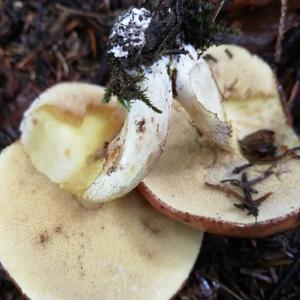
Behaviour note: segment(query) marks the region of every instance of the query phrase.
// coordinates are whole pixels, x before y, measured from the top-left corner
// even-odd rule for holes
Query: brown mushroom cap
[[[232,204],[241,202],[223,193],[205,186],[205,182],[217,184],[222,180],[230,178],[240,178],[240,175],[232,174],[233,169],[248,162],[239,152],[229,153],[203,142],[198,131],[192,123],[188,115],[180,105],[175,103],[172,118],[168,140],[165,150],[157,165],[138,188],[151,204],[157,209],[168,216],[202,230],[224,235],[257,237],[264,236],[296,226],[300,223],[300,200],[299,196],[300,164],[299,160],[287,159],[279,162],[274,170],[275,174],[255,186],[261,196],[269,192],[273,192],[271,196],[260,205],[258,219],[237,208]],[[270,86],[277,86],[273,83],[266,85],[265,94],[261,84],[255,94],[255,83],[248,81],[249,88],[253,87],[250,98],[243,92],[246,88],[243,81],[241,92],[238,87],[234,94],[242,97],[238,99],[231,99],[228,93],[224,105],[228,121],[232,124],[233,130],[239,139],[250,133],[260,129],[274,130],[277,145],[297,146],[300,141],[287,125],[280,103],[277,91],[269,91]],[[231,46],[225,47],[231,51],[232,57],[227,57],[227,65],[222,58],[225,46],[220,46],[218,51],[214,50],[214,56],[223,68],[218,69],[217,63],[213,61],[214,67],[213,73],[215,78],[215,72],[231,67],[232,73],[242,75],[237,72],[236,68],[240,68],[239,47]],[[257,165],[246,171],[250,180],[258,176],[270,165]],[[265,80],[274,80],[272,72],[269,72],[270,77],[264,77],[267,72],[263,72],[261,78],[259,72],[256,77],[256,81]],[[247,57],[243,56],[245,63],[253,62],[248,52]],[[216,82],[223,88],[228,77],[222,82]],[[264,70],[266,65],[260,60],[260,64],[264,64]],[[234,57],[238,58],[235,65]],[[255,72],[256,68],[251,71]]]
[[[45,176],[35,170],[20,144],[16,143],[2,152],[0,158],[0,261],[25,294],[34,299],[167,299],[176,293],[188,276],[197,256],[201,243],[202,233],[170,220],[159,214],[148,205],[136,191],[121,199],[105,204],[100,209],[88,209],[83,207],[68,194],[62,191]]]
[[[239,178],[231,173],[234,167],[242,165],[248,162],[241,156],[234,156],[221,150],[201,144],[198,131],[191,123],[189,117],[183,109],[176,103],[174,108],[168,140],[165,150],[156,166],[138,188],[154,207],[167,216],[208,232],[232,236],[265,236],[295,226],[300,223],[300,200],[299,196],[300,190],[299,182],[300,176],[300,160],[291,160],[280,163],[276,169],[276,176],[272,176],[256,186],[261,195],[268,192],[274,192],[268,199],[259,206],[260,212],[256,221],[253,216],[248,216],[246,212],[234,207],[232,203],[239,203],[238,201],[218,191],[213,190],[205,186],[205,182],[217,183],[226,178]],[[257,177],[267,167],[262,165],[248,172],[250,178]]]

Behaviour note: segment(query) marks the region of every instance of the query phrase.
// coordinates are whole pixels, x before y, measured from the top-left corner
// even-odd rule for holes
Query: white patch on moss
[[[135,8],[132,8],[120,16],[119,17],[111,32],[110,39],[116,39],[116,42],[112,42],[112,48],[107,52],[114,54],[115,57],[127,57],[129,53],[127,49],[130,47],[138,48],[142,49],[145,44],[145,30],[149,27],[152,17],[151,12],[144,8],[139,9]],[[121,39],[122,45],[120,42]]]

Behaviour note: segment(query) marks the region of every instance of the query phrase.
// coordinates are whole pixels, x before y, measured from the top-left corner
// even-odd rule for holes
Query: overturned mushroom
[[[165,63],[163,60],[152,67],[143,83],[147,87],[146,91],[154,104],[161,108],[162,113],[158,114],[141,102],[134,102],[128,114],[114,101],[108,104],[103,103],[104,88],[93,85],[73,82],[59,84],[47,90],[36,99],[25,114],[21,127],[22,134],[21,139],[25,149],[35,167],[64,189],[77,196],[83,202],[88,205],[96,205],[101,202],[120,197],[132,190],[145,176],[152,165],[157,159],[165,142],[166,135],[168,130],[172,97],[170,90],[170,80],[167,74]]]
[[[272,71],[262,60],[237,46],[224,45],[210,48],[204,57],[207,59],[220,92],[226,98],[211,102],[205,101],[201,95],[206,95],[205,87],[200,84],[201,75],[197,78],[196,66],[185,78],[190,82],[177,83],[177,87],[181,85],[189,85],[190,100],[206,108],[208,119],[211,112],[210,121],[203,125],[206,119],[199,119],[199,123],[192,121],[181,105],[176,104],[173,110],[169,137],[164,153],[156,166],[140,186],[140,190],[155,208],[169,216],[198,228],[215,233],[236,236],[263,236],[295,226],[299,223],[300,202],[298,181],[300,177],[298,156],[288,149],[299,145],[298,138],[287,124],[284,116]],[[238,142],[259,130],[274,132],[274,146],[277,150],[274,159],[268,162],[263,161],[258,164],[254,161],[249,162],[242,154]],[[222,124],[222,128],[231,128],[233,134],[229,136],[222,132],[225,143],[218,144],[218,124]],[[207,131],[202,131],[203,137],[199,135],[198,124],[205,128],[207,124],[213,137],[207,135]],[[199,94],[195,91],[198,83]],[[186,103],[179,99],[186,108]],[[188,104],[195,108],[194,104]]]
[[[0,157],[0,260],[7,271],[24,293],[32,299],[169,299],[177,292],[188,276],[197,256],[201,243],[202,234],[168,219],[154,211],[137,192],[132,192],[124,198],[108,203],[97,209],[86,209],[72,199],[70,194],[61,190],[45,176],[34,168],[20,143],[16,143],[4,150]]]

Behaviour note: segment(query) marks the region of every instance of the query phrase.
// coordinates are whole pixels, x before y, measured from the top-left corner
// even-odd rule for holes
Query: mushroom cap
[[[259,214],[257,219],[232,205],[239,200],[205,186],[205,182],[217,184],[222,180],[230,178],[240,179],[240,175],[232,174],[233,168],[249,163],[238,151],[228,153],[214,146],[203,142],[197,130],[182,107],[177,102],[174,106],[169,135],[165,150],[158,163],[138,188],[151,204],[161,212],[170,217],[205,231],[231,236],[261,237],[293,227],[300,223],[300,201],[299,197],[300,161],[293,159],[279,161],[274,171],[276,173],[253,187],[260,192],[254,199],[272,191],[272,195],[259,206]],[[268,129],[274,131],[277,145],[286,145],[290,147],[299,145],[299,140],[291,128],[287,125],[276,88],[272,91],[268,90],[270,86],[276,87],[274,76],[269,67],[260,59],[252,57],[250,53],[239,47],[226,45],[214,49],[214,57],[217,61],[212,69],[214,77],[219,78],[216,82],[219,87],[226,86],[228,72],[221,73],[222,70],[231,70],[239,82],[243,75],[238,73],[238,69],[247,70],[246,66],[252,62],[252,58],[260,64],[251,71],[270,69],[266,78],[266,72],[258,73],[256,77],[257,82],[269,82],[264,89],[259,83],[257,91],[252,81],[248,81],[249,88],[245,88],[244,82],[239,88],[237,84],[235,94],[228,94],[223,104],[225,108],[226,119],[232,126],[233,130],[239,139],[259,129]],[[257,165],[247,170],[249,179],[255,178],[268,168],[269,165]],[[224,56],[225,48],[230,50],[232,57]],[[251,91],[251,98],[244,91]],[[242,98],[232,99],[233,95]],[[255,76],[246,74],[250,79]],[[241,66],[243,58],[245,65]]]
[[[67,193],[61,190],[45,176],[35,170],[20,143],[15,143],[3,151],[0,156],[0,261],[25,294],[32,299],[167,299],[176,293],[188,276],[198,254],[203,234],[171,220],[159,214],[135,191],[122,199],[107,203],[97,209],[85,209]]]
[[[239,178],[231,173],[234,168],[248,162],[242,156],[232,155],[216,148],[204,145],[200,142],[198,130],[191,123],[189,117],[182,107],[175,102],[168,140],[165,150],[158,163],[140,185],[139,189],[148,201],[158,210],[168,216],[202,230],[218,234],[233,236],[257,237],[264,236],[296,226],[300,223],[300,201],[299,194],[300,164],[299,160],[289,160],[277,166],[277,176],[271,176],[260,184],[255,185],[261,195],[268,192],[274,192],[259,208],[260,212],[256,221],[253,216],[248,216],[246,212],[234,207],[234,203],[240,202],[218,191],[213,190],[205,186],[205,182],[217,183],[226,178]],[[248,172],[249,178],[257,177],[267,167],[262,165]]]

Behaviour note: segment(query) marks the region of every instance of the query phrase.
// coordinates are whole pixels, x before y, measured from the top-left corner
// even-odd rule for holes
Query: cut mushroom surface
[[[284,145],[292,147],[298,144],[298,139],[293,130],[287,123],[281,103],[277,88],[276,80],[270,66],[257,56],[251,54],[245,49],[239,46],[231,45],[222,45],[209,48],[206,53],[217,60],[208,60],[208,63],[221,93],[225,98],[223,102],[226,118],[230,122],[237,137],[240,140],[252,132],[262,129],[267,129],[275,131],[276,145]]]
[[[25,114],[21,127],[22,135],[22,142],[33,163],[38,170],[46,175],[54,182],[59,183],[61,187],[80,197],[85,191],[94,181],[98,174],[102,172],[105,159],[105,148],[109,142],[118,135],[123,126],[125,118],[125,112],[115,103],[105,105],[102,101],[104,90],[97,86],[80,83],[66,83],[56,85],[40,95]]]
[[[159,156],[164,145],[169,123],[172,99],[171,94],[170,81],[163,61],[153,67],[153,72],[142,83],[150,87],[147,91],[159,105],[163,112],[162,114],[157,114],[141,102],[134,102],[128,114],[116,103],[115,99],[108,104],[103,103],[104,88],[94,85],[76,82],[59,84],[47,90],[36,99],[25,114],[21,127],[22,134],[21,139],[26,151],[37,170],[45,174],[62,188],[75,195],[86,205],[98,205],[102,202],[120,197],[131,191],[142,179]]]
[[[198,254],[202,238],[202,233],[168,219],[158,213],[136,192],[132,192],[123,199],[103,204],[102,208],[94,209],[84,208],[67,193],[61,190],[44,175],[36,171],[19,142],[2,151],[0,158],[0,261],[25,294],[32,299],[168,299],[176,293],[188,276]]]
[[[272,192],[268,199],[260,204],[257,218],[234,206],[242,202],[224,193],[206,186],[205,183],[217,184],[226,179],[240,179],[240,175],[233,174],[233,168],[250,163],[240,152],[238,148],[231,152],[227,152],[211,144],[204,143],[197,129],[181,105],[175,104],[173,112],[168,140],[165,150],[157,165],[138,188],[152,205],[161,212],[173,218],[209,232],[234,236],[265,236],[295,226],[299,223],[300,205],[299,193],[300,163],[298,159],[288,158],[278,161],[273,171],[275,173],[253,187],[260,193],[255,198]],[[237,90],[235,94],[242,97],[238,99],[231,99],[229,93],[222,104],[224,108],[226,121],[231,124],[233,131],[238,139],[242,139],[247,135],[261,129],[267,129],[274,132],[276,145],[292,147],[299,145],[299,141],[291,128],[286,124],[284,115],[276,89],[270,93],[267,88],[251,91],[251,98],[247,98],[243,91]],[[234,57],[238,57],[240,47],[220,46],[218,51],[214,50],[214,58],[212,71],[218,86],[222,87],[228,78],[223,78],[221,70],[231,67],[232,73],[242,76],[236,69],[240,64],[235,64]],[[266,163],[253,166],[246,170],[249,180],[261,176],[271,165]],[[276,86],[272,71],[269,77],[261,76],[260,72],[256,76],[257,80],[273,81],[268,85]],[[227,57],[227,63],[223,56],[225,49],[229,49],[232,57]],[[251,55],[247,51],[249,58],[243,59],[245,63],[251,62]],[[266,65],[263,61],[259,60],[264,70]],[[238,192],[232,185],[225,185]],[[218,62],[223,67],[218,69]],[[241,49],[243,56],[245,50]],[[252,69],[253,73],[258,69]],[[252,86],[252,82],[247,83]]]

